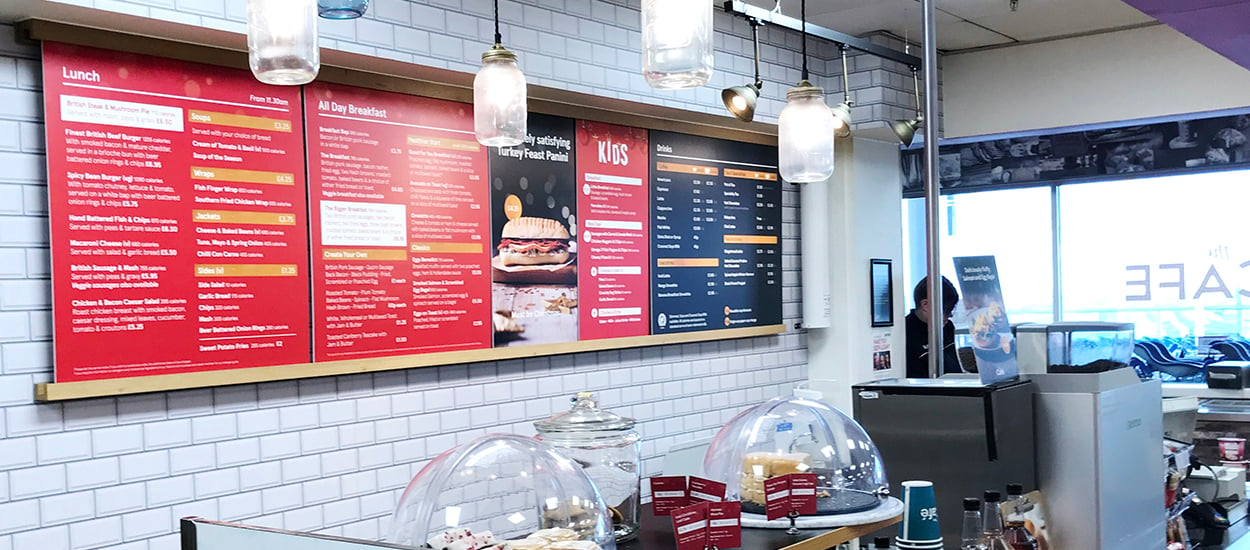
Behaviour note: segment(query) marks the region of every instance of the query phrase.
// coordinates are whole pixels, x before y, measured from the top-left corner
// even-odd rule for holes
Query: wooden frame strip
[[[898,523],[903,519],[901,514],[892,518],[867,524],[843,527],[834,529],[826,533],[784,547],[778,550],[826,550]]]
[[[39,384],[35,386],[36,401],[45,402],[243,384],[406,369],[413,368],[555,355],[719,340],[781,334],[786,330],[785,324],[754,327],[583,341],[525,346],[322,362],[121,378],[89,381]]]

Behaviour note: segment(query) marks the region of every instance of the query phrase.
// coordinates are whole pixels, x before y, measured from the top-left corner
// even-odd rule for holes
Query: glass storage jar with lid
[[[509,546],[531,550],[616,550],[611,518],[595,486],[580,466],[548,445],[532,438],[508,434],[485,435],[446,452],[434,459],[416,475],[405,490],[392,518],[388,541],[420,548],[450,549],[481,548],[491,542],[515,541]]]
[[[726,500],[741,499],[743,514],[765,514],[764,480],[792,473],[817,473],[817,515],[863,512],[875,508],[888,498],[888,485],[883,464],[877,449],[863,428],[854,420],[834,407],[816,400],[793,396],[779,396],[749,409],[735,417],[718,432],[706,452],[704,463],[705,472],[710,478],[726,483]]]
[[[617,541],[626,541],[635,538],[640,528],[640,471],[641,453],[638,434],[634,431],[635,421],[598,408],[593,393],[581,392],[574,397],[571,410],[534,423],[538,433],[537,438],[549,444],[581,466],[597,486],[612,517]]]

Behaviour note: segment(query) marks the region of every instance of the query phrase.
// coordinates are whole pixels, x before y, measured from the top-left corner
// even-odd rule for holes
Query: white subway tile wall
[[[573,391],[598,391],[604,407],[637,418],[643,439],[644,475],[660,474],[663,453],[674,443],[711,436],[724,422],[753,403],[788,391],[806,378],[806,335],[794,331],[771,337],[573,355],[36,405],[32,384],[51,380],[50,270],[45,167],[38,47],[17,42],[13,26],[0,25],[0,166],[0,285],[0,549],[113,548],[159,550],[178,549],[177,519],[188,515],[373,539],[385,536],[391,513],[406,483],[431,459],[454,445],[491,432],[533,433],[531,422],[565,409]],[[638,0],[501,1],[506,44],[520,52],[522,66],[533,84],[723,115],[718,89],[750,80],[750,65],[736,60],[751,53],[749,26],[722,13],[716,14],[718,69],[707,89],[662,93],[646,87],[639,73]],[[375,0],[364,20],[321,22],[324,46],[471,72],[489,41],[490,0],[425,1]],[[244,31],[245,0],[88,0],[66,3],[237,32]],[[774,121],[786,89],[798,79],[797,41],[784,29],[764,27],[766,82],[758,118]],[[797,192],[784,191],[784,314],[791,327],[799,314]],[[840,90],[839,63],[815,62],[813,80],[831,90]],[[867,83],[909,92],[910,82],[894,70]],[[837,50],[825,43],[813,49],[819,60],[832,59]],[[883,101],[899,100],[887,89]]]

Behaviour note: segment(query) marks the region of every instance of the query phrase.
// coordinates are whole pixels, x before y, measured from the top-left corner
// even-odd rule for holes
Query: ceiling
[[[1156,23],[1155,19],[1137,10],[1120,0],[1019,0],[1014,12],[1010,0],[936,0],[936,23],[939,49],[947,52],[1051,39],[1075,35],[1098,33]],[[918,0],[811,0],[807,7],[810,23],[855,36],[881,31],[908,38],[913,42],[920,42],[922,9]],[[782,11],[788,15],[799,17],[800,0],[780,0]],[[776,4],[776,0],[746,0],[751,4],[772,9]]]

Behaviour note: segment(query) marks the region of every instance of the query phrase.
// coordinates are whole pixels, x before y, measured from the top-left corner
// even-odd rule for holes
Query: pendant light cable
[[[495,44],[502,44],[502,36],[500,31],[499,16],[499,0],[494,0],[494,6]]]
[[[807,53],[806,11],[806,0],[802,0],[801,5],[802,53],[802,73],[801,80],[805,81],[809,79],[809,75]]]

